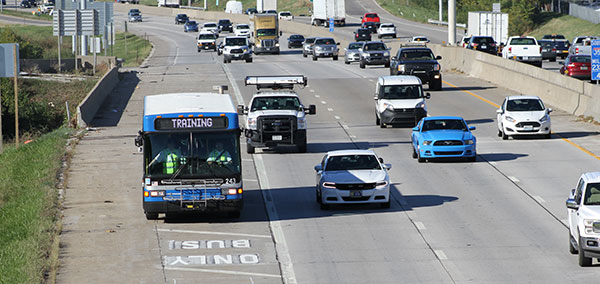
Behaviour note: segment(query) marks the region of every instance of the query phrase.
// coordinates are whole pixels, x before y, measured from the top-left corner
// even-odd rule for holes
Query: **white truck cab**
[[[385,129],[386,125],[401,124],[405,124],[416,125],[422,118],[427,116],[427,107],[425,99],[430,99],[430,93],[424,93],[421,81],[418,77],[410,75],[399,75],[397,76],[387,76],[379,77],[377,82],[374,96],[376,113],[376,124]]]
[[[251,154],[255,152],[255,147],[263,147],[296,146],[299,152],[306,152],[307,148],[307,115],[316,114],[316,105],[306,107],[302,104],[298,95],[293,89],[294,84],[306,86],[307,78],[301,75],[292,75],[290,76],[248,76],[245,80],[245,85],[255,85],[259,91],[252,98],[248,107],[238,105],[238,113],[247,115],[246,126],[244,132],[247,139],[247,153]],[[268,91],[260,91],[265,88],[274,90]]]
[[[542,63],[541,48],[537,41],[534,37],[526,36],[513,36],[508,38],[506,46],[502,50],[502,57],[505,58],[534,65],[538,67],[542,67]]]
[[[248,63],[252,62],[252,50],[248,38],[244,36],[229,36],[224,39],[222,52],[224,57],[224,63],[229,63],[233,60],[244,60]]]
[[[590,266],[592,263],[592,258],[600,258],[600,172],[591,172],[582,174],[575,189],[572,189],[566,202],[568,214],[569,232],[569,246],[571,254],[579,254],[579,266]]]

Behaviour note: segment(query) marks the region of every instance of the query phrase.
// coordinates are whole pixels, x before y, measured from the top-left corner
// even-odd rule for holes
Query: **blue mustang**
[[[473,162],[476,160],[476,139],[470,130],[475,130],[475,126],[468,126],[462,117],[442,116],[436,117],[425,117],[419,121],[416,127],[413,128],[411,138],[413,149],[413,158],[417,158],[420,163],[425,161],[425,159],[439,158],[443,157],[464,158],[468,161]]]

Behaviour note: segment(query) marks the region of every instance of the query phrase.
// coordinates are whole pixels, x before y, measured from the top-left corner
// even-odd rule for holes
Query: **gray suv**
[[[370,41],[364,42],[360,49],[360,68],[365,68],[366,65],[383,65],[388,69],[390,65],[390,54],[389,50],[383,42],[379,41]]]
[[[313,61],[317,61],[319,57],[331,57],[335,60],[338,60],[338,47],[339,43],[336,43],[333,38],[317,38],[313,46],[313,53],[312,57]]]
[[[312,55],[312,48],[314,43],[316,39],[316,37],[309,37],[304,40],[302,48],[303,50],[303,57],[307,57],[308,55]]]

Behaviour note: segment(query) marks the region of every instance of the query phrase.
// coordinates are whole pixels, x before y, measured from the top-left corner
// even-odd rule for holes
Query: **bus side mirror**
[[[309,115],[313,115],[316,114],[316,106],[314,105],[309,105],[308,112]]]
[[[237,108],[237,113],[240,115],[245,115],[246,113],[246,109],[244,105],[238,105]]]
[[[138,146],[138,152],[142,152],[143,148],[142,149],[143,143],[143,139],[141,130],[140,132],[139,130],[138,135],[134,140],[134,143],[137,148]]]

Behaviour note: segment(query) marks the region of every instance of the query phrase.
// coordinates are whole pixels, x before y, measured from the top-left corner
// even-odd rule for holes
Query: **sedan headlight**
[[[542,123],[547,121],[549,117],[547,116],[549,115],[545,115],[543,116],[539,119],[540,123],[541,121]]]
[[[385,181],[380,181],[376,182],[376,188],[382,188],[388,185],[388,182],[384,180]]]
[[[424,142],[423,140],[423,145],[431,145],[432,143],[433,142],[429,140],[425,140]]]
[[[400,64],[397,66],[397,70],[400,72],[404,72],[405,70],[405,66],[404,64]]]
[[[514,122],[517,121],[513,118],[509,116],[505,116],[505,120],[509,121],[510,122]]]
[[[323,188],[330,188],[334,189],[336,188],[336,184],[333,182],[323,182],[322,185]]]
[[[298,129],[306,129],[306,118],[302,117],[300,119],[299,117],[297,121],[298,125]]]
[[[416,104],[415,108],[425,108],[425,102],[420,102]]]
[[[387,51],[384,52],[384,57],[386,57],[390,56],[389,52]]]
[[[383,107],[387,110],[392,111],[394,111],[394,108],[392,104],[388,103],[383,103]]]
[[[257,119],[255,118],[248,118],[247,123],[248,128],[252,130],[257,130]]]
[[[474,140],[473,139],[469,139],[464,141],[465,145],[472,145],[474,144]]]
[[[437,63],[433,66],[433,70],[436,71],[440,71],[441,66],[439,65],[441,64]]]
[[[316,46],[318,47],[314,47],[314,50],[319,51],[321,51],[323,48],[320,46]]]

